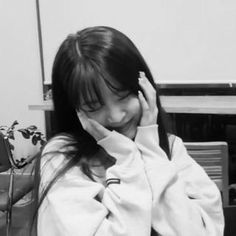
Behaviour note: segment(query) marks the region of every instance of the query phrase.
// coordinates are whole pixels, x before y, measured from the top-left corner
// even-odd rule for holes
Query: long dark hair
[[[36,201],[38,209],[50,188],[55,181],[73,166],[79,164],[83,172],[93,180],[89,165],[89,159],[94,157],[99,148],[94,138],[83,129],[75,111],[81,106],[81,98],[85,101],[94,96],[98,101],[102,103],[102,93],[99,84],[102,79],[112,89],[118,90],[123,89],[137,95],[140,88],[138,82],[139,72],[143,71],[150,82],[156,88],[153,77],[144,59],[137,48],[129,38],[119,31],[110,27],[98,26],[84,29],[74,34],[68,36],[62,43],[56,55],[53,66],[52,77],[52,89],[54,109],[54,118],[55,134],[62,134],[68,140],[66,145],[74,147],[65,153],[69,161],[55,176],[51,182],[40,195],[40,199],[38,199],[38,188],[40,180],[40,164],[36,170]],[[159,111],[157,121],[159,128],[160,145],[170,159],[170,152],[168,139],[165,125],[164,112],[162,108],[158,94],[157,88],[157,106]],[[116,81],[122,87],[116,88],[113,87],[111,81]],[[112,160],[108,157],[104,159],[103,164],[112,163]]]
[[[52,86],[56,129],[56,133],[60,133],[64,132],[73,136],[77,139],[82,139],[92,145],[96,146],[94,139],[84,131],[76,115],[76,110],[80,105],[80,100],[81,96],[85,101],[89,97],[96,95],[98,100],[102,102],[102,92],[99,85],[100,80],[104,80],[108,85],[113,80],[117,81],[123,88],[137,94],[140,88],[138,84],[139,71],[143,71],[153,86],[156,87],[153,77],[144,59],[137,48],[129,38],[119,31],[109,27],[95,27],[87,28],[67,37],[60,47],[54,61],[52,76]],[[160,145],[169,157],[169,148],[163,113],[157,89],[157,104],[159,112],[157,122],[159,125]]]

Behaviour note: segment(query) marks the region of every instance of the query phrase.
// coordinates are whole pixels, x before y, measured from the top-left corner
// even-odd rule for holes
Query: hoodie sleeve
[[[93,236],[143,236],[150,235],[151,223],[151,190],[146,176],[142,159],[140,154],[134,142],[120,134],[113,132],[110,136],[98,142],[112,157],[116,158],[116,164],[106,170],[106,179],[107,185],[106,187],[99,183],[91,181],[80,171],[79,167],[75,167],[68,172],[54,184],[48,193],[39,211],[38,230],[38,236],[48,235],[53,236]],[[54,173],[58,168],[58,163],[53,162],[53,159],[44,168],[42,179],[42,187],[51,178],[44,178],[49,176],[48,173]],[[59,155],[54,159],[58,161],[62,157]],[[96,200],[97,195],[100,197],[100,201]]]
[[[215,184],[210,179],[204,171],[188,154],[181,139],[176,137],[173,146],[171,162],[168,158],[165,152],[160,148],[159,144],[158,125],[152,125],[154,126],[139,127],[135,141],[140,151],[145,164],[147,175],[151,186],[153,198],[152,213],[152,226],[160,235],[167,236],[223,236],[224,221],[220,193]]]

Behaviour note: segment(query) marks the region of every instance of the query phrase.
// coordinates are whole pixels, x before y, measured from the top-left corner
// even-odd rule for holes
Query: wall
[[[155,64],[151,66],[156,75],[158,81],[166,82],[170,81],[175,82],[183,80],[190,82],[207,81],[209,80],[213,82],[219,81],[228,82],[236,81],[236,68],[234,64],[236,60],[236,7],[236,2],[232,0],[223,1],[217,0],[156,0],[140,1],[132,0],[128,1],[124,0],[112,2],[108,0],[93,1],[89,0],[49,0],[40,0],[45,61],[46,65],[46,80],[50,78],[51,61],[60,42],[69,32],[74,32],[80,28],[90,25],[104,24],[116,27],[128,34],[137,44],[149,62]],[[1,73],[0,84],[0,125],[9,125],[16,119],[23,125],[35,124],[44,130],[44,115],[42,111],[29,111],[28,104],[40,104],[42,100],[42,91],[40,61],[38,43],[36,10],[35,1],[22,0],[18,1],[10,0],[6,1],[0,0],[0,30],[1,34],[0,53],[0,68]]]
[[[235,65],[236,57],[236,0],[178,0],[121,0],[117,1],[105,0],[94,1],[92,0],[39,0],[41,9],[42,30],[45,61],[46,82],[50,82],[51,65],[57,49],[59,45],[67,34],[75,32],[83,27],[97,25],[107,25],[119,29],[128,35],[136,44],[140,49],[151,68],[155,78],[158,83],[236,83],[236,69]]]
[[[21,124],[17,126],[27,126],[33,124],[37,125],[43,132],[45,127],[44,120],[44,115],[42,111],[31,111],[28,109],[28,105],[41,103],[42,99],[42,82],[39,52],[38,42],[36,10],[35,1],[23,0],[19,1],[9,0],[6,1],[2,0],[0,2],[0,30],[1,34],[0,47],[0,68],[1,73],[0,82],[0,125],[10,125],[15,119]]]

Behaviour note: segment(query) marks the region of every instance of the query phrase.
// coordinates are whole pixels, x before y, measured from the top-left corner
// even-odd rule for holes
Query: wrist
[[[142,126],[138,126],[137,129],[137,131],[135,139],[135,143],[144,142],[142,141],[146,140],[145,143],[150,141],[150,143],[151,143],[155,142],[158,146],[159,144],[159,137],[158,128],[158,124],[154,124],[152,125]]]
[[[130,139],[119,133],[115,131],[111,131],[110,135],[109,135],[106,137],[97,142],[98,144],[99,145],[106,150],[106,152],[117,160],[116,164],[118,164],[118,165],[127,161],[128,161],[130,154],[138,151],[136,144]]]

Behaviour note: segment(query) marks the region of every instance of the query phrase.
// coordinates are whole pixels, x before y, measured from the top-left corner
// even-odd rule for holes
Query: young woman
[[[163,112],[152,75],[141,54],[129,38],[120,32],[110,27],[92,27],[87,28],[67,37],[58,50],[54,63],[52,77],[53,100],[55,110],[56,136],[50,140],[43,150],[38,175],[40,179],[38,186],[38,208],[37,229],[38,235],[62,236],[93,236],[147,236],[152,235],[175,236],[214,236],[223,235],[223,228],[224,222],[220,194],[216,186],[209,178],[202,168],[188,155],[181,139],[167,133],[164,124]]]

